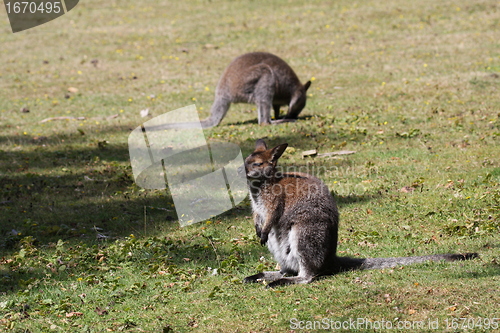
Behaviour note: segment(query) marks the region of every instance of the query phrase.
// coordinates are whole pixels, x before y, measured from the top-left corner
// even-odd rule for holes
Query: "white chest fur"
[[[277,236],[277,232],[278,224],[272,227],[268,237],[267,246],[275,259],[280,265],[281,271],[293,274],[296,274],[300,269],[300,260],[297,249],[298,244],[297,243],[296,231],[292,228],[291,230],[281,230],[279,239]],[[257,222],[261,228],[269,213],[264,204],[257,198],[250,196],[253,211],[258,217]]]
[[[280,238],[278,239],[275,228],[273,228],[269,234],[268,238],[267,245],[270,251],[273,255],[276,261],[280,264],[281,270],[283,272],[294,274],[300,271],[300,260],[297,249],[297,242],[296,231],[292,228],[289,232],[281,233]]]
[[[259,226],[263,226],[262,225],[267,218],[267,214],[268,214],[267,210],[263,203],[259,200],[258,199],[254,199],[253,196],[250,196],[251,200],[252,209],[255,215],[256,214],[259,218]]]

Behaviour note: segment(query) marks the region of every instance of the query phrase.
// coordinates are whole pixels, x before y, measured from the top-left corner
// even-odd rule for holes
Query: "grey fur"
[[[310,85],[310,81],[303,85],[291,67],[280,58],[272,54],[263,52],[254,52],[241,55],[233,60],[225,70],[220,79],[216,88],[214,101],[209,118],[201,121],[202,128],[208,128],[218,125],[226,115],[232,103],[247,103],[256,104],[258,109],[258,123],[262,125],[281,123],[295,120],[305,106],[307,97],[306,92]],[[176,128],[189,128],[198,127],[196,123],[185,122],[187,123],[166,124],[148,128],[148,130],[160,130]],[[288,112],[283,119],[279,119],[280,107],[288,104]],[[271,121],[271,107],[274,111],[276,120]]]
[[[280,265],[281,271],[263,272],[245,278],[243,282],[257,282],[261,280],[269,282],[268,287],[300,283],[309,283],[319,276],[334,274],[342,271],[358,269],[379,269],[430,261],[444,261],[466,260],[478,257],[477,253],[431,255],[425,256],[390,258],[375,258],[363,259],[336,256],[338,236],[339,213],[334,199],[326,185],[316,177],[303,173],[280,173],[276,171],[277,161],[285,149],[287,143],[268,150],[264,140],[258,140],[254,152],[245,159],[244,171],[248,181],[256,231],[262,245],[267,244],[268,248]]]

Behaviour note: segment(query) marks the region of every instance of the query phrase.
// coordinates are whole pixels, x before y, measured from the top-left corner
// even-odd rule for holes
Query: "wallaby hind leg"
[[[273,104],[273,107],[275,120],[278,120],[280,115],[280,105]]]
[[[292,284],[307,284],[313,281],[314,278],[311,276],[304,277],[302,276],[295,276],[291,277],[284,277],[274,281],[270,283],[265,287],[270,288],[275,288],[275,287],[287,285]]]
[[[259,125],[267,125],[271,123],[270,116],[270,111],[267,107],[267,105],[260,105],[259,103],[258,110],[259,114],[258,115],[258,121]]]
[[[216,96],[215,100],[211,108],[211,112],[209,118],[201,121],[202,128],[208,128],[219,125],[219,124],[228,112],[231,103],[230,99],[225,98]]]
[[[272,73],[264,71],[262,71],[262,75],[257,82],[252,96],[258,109],[258,124],[263,125],[271,124],[271,108],[273,107],[272,103],[274,94],[274,79]]]
[[[268,284],[266,288],[272,288],[285,285],[294,284],[305,284],[309,283],[313,281],[315,276],[312,272],[314,271],[314,267],[310,263],[306,261],[299,264],[299,272],[297,276],[282,277]]]
[[[256,283],[262,281],[272,282],[281,278],[285,275],[279,271],[266,271],[257,274],[246,277],[243,281],[245,283]]]

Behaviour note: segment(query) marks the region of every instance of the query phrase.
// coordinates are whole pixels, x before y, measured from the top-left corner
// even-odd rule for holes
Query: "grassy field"
[[[251,1],[191,0],[162,3],[155,1],[85,1],[61,18],[30,30],[12,34],[2,5],[0,37],[0,332],[188,332],[251,332],[318,331],[359,320],[358,331],[377,331],[392,325],[395,331],[499,332],[500,284],[500,6],[499,0],[417,1]],[[267,250],[255,238],[248,199],[234,209],[207,221],[180,228],[168,191],[140,189],[133,181],[126,140],[131,131],[145,121],[139,113],[146,108],[154,116],[195,103],[202,118],[208,115],[218,77],[233,57],[255,50],[276,53],[293,67],[302,81],[312,80],[308,103],[299,121],[275,126],[259,126],[254,105],[234,105],[220,126],[206,131],[207,139],[237,143],[245,156],[252,151],[256,138],[265,138],[273,146],[287,141],[291,147],[280,162],[320,176],[337,197],[341,214],[339,249],[342,255],[361,257],[404,256],[454,252],[478,252],[482,258],[467,262],[422,264],[379,271],[351,272],[321,279],[311,284],[269,290],[260,285],[241,284],[243,278],[258,271],[274,269],[275,263]],[[332,158],[302,158],[302,152],[311,148],[321,153],[352,149],[356,154]],[[42,121],[54,117],[76,117],[69,120]],[[352,325],[337,330],[349,331]]]

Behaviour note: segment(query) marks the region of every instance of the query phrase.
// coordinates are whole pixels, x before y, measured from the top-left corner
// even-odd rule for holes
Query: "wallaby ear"
[[[285,144],[282,144],[273,148],[272,151],[272,162],[274,162],[278,160],[281,156],[287,147],[288,145],[288,143],[283,143]]]
[[[259,139],[256,141],[255,150],[256,151],[263,151],[267,150],[267,146],[264,140],[263,139]]]
[[[309,89],[309,88],[311,84],[311,81],[307,81],[304,85],[305,92],[306,91]]]

